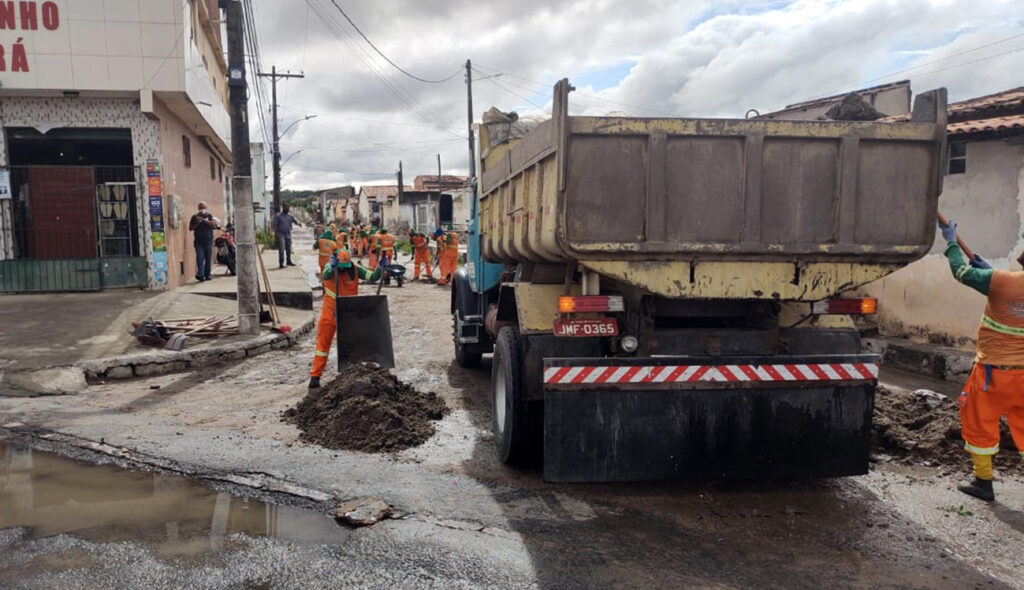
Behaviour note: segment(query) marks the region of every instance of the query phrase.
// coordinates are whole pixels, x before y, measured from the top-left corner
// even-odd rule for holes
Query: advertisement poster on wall
[[[164,215],[161,170],[158,160],[152,159],[147,161],[146,165],[152,252],[152,267],[154,280],[158,286],[166,285],[168,281],[168,264],[166,246],[166,236],[164,232]]]

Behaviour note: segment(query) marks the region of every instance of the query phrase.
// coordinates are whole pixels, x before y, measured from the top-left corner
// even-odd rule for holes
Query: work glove
[[[970,266],[974,268],[983,269],[991,269],[993,268],[989,262],[979,255],[975,254],[973,259],[970,262]]]
[[[371,283],[376,283],[381,278],[382,270],[379,266],[370,276],[368,280]]]
[[[943,225],[940,221],[939,227],[944,240],[948,243],[952,243],[956,242],[957,230],[957,224],[952,219],[948,220],[948,225]]]

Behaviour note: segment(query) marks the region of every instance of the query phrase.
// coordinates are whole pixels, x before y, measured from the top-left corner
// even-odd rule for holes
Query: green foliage
[[[396,242],[396,250],[401,253],[407,255],[411,255],[413,250],[412,245],[410,240],[406,238],[399,238]]]
[[[276,250],[276,242],[274,234],[271,232],[260,229],[257,229],[256,236],[256,241],[258,245],[262,245],[266,250]]]
[[[958,506],[951,505],[947,506],[942,506],[936,508],[942,511],[953,513],[963,517],[969,517],[975,515],[972,511],[968,509],[962,504]]]

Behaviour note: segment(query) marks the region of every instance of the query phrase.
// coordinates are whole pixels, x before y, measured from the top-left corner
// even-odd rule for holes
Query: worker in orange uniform
[[[956,225],[951,219],[948,225],[938,224],[947,245],[945,251],[952,273],[957,280],[987,296],[988,301],[979,327],[974,367],[959,397],[962,437],[973,461],[974,480],[958,485],[959,491],[986,501],[994,501],[992,458],[999,450],[1001,416],[1006,416],[1014,443],[1024,461],[1024,271],[995,270],[980,255],[967,262],[957,242]],[[1016,261],[1024,268],[1024,253]]]
[[[324,297],[317,325],[317,340],[308,388],[320,388],[320,379],[326,366],[330,350],[337,330],[336,317],[336,298],[341,297],[358,295],[358,285],[360,278],[372,282],[380,279],[380,270],[372,272],[354,263],[348,251],[340,248],[329,260],[321,275],[324,286]]]
[[[359,237],[357,245],[357,256],[365,256],[368,254],[369,246],[369,240],[368,242],[369,232],[367,226],[364,225],[359,228]]]
[[[369,259],[369,267],[372,271],[378,268],[380,244],[379,243],[379,235],[376,229],[372,228],[369,233],[368,241]]]
[[[425,268],[427,278],[432,276],[432,270],[430,262],[430,255],[428,247],[429,240],[426,234],[415,232],[410,228],[409,233],[410,241],[412,245],[414,254],[414,280],[419,279],[421,263]]]
[[[318,260],[319,272],[322,273],[325,266],[328,262],[337,248],[337,244],[333,233],[329,228],[318,237],[316,244],[316,249],[318,253]]]
[[[378,242],[380,247],[379,258],[380,264],[384,266],[390,265],[394,261],[395,251],[395,238],[393,234],[390,234],[386,228],[381,228],[380,232],[378,235]]]
[[[348,235],[349,239],[348,244],[348,249],[351,254],[358,256],[357,245],[358,245],[359,237],[358,227],[352,224],[349,228]]]
[[[438,282],[439,285],[447,285],[452,281],[458,265],[458,249],[459,239],[457,233],[451,230],[449,225],[449,231],[446,232],[439,227],[433,234],[438,244],[440,275]]]

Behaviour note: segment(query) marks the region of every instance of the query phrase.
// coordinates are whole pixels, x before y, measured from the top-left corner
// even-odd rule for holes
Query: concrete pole
[[[238,325],[240,334],[253,336],[258,335],[260,330],[259,318],[258,253],[255,241],[255,220],[252,195],[250,140],[247,107],[247,86],[245,77],[244,54],[243,16],[241,3],[237,0],[228,0],[224,5],[226,14],[229,60],[229,85],[232,127],[232,153],[233,159],[232,198],[235,213]]]

